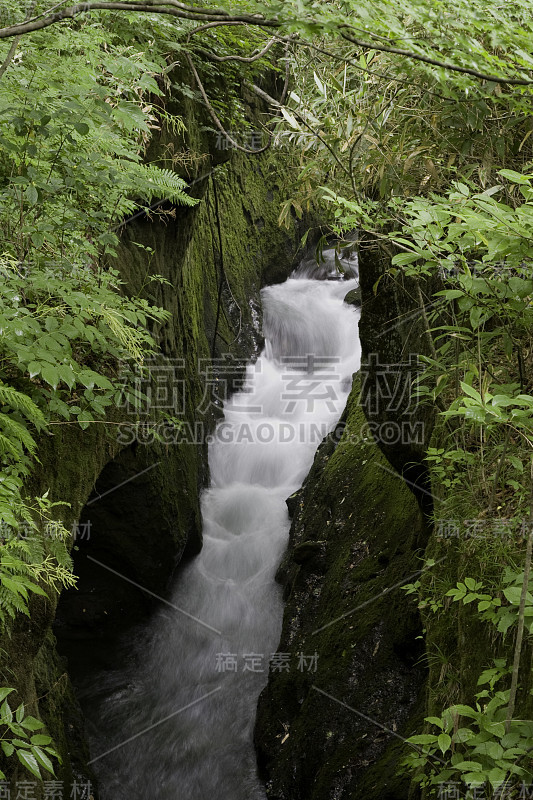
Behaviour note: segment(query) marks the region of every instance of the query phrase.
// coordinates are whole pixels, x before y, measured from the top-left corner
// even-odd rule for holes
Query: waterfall
[[[302,270],[282,284],[263,289],[265,349],[256,362],[247,366],[244,387],[229,400],[208,448],[211,484],[202,497],[204,544],[201,553],[182,569],[169,606],[161,608],[133,645],[128,674],[105,674],[93,690],[91,752],[103,799],[114,800],[265,800],[265,791],[257,777],[252,737],[257,697],[267,681],[269,662],[276,652],[282,620],[282,595],[274,577],[287,543],[289,521],[285,499],[302,485],[320,440],[333,429],[344,408],[354,372],[359,366],[356,310],[342,301],[357,280],[310,280]],[[298,668],[293,658],[290,669]]]

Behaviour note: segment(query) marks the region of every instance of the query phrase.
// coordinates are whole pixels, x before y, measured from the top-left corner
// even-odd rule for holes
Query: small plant
[[[521,783],[533,781],[530,753],[533,740],[533,721],[513,718],[516,696],[516,683],[512,678],[517,672],[520,653],[515,651],[515,664],[511,667],[505,658],[494,659],[493,666],[484,670],[479,677],[478,685],[488,684],[488,688],[475,695],[476,705],[455,704],[445,709],[440,717],[427,717],[425,721],[430,727],[437,727],[438,731],[414,735],[407,740],[418,752],[409,754],[403,765],[411,772],[414,780],[424,788],[430,797],[443,797],[443,785],[457,783],[462,786],[465,800],[475,798],[475,788],[483,787],[487,798],[506,796],[517,798]],[[506,569],[496,592],[488,590],[480,580],[467,576],[443,595],[464,606],[475,606],[478,617],[493,626],[503,637],[512,626],[516,629],[525,622],[525,630],[533,636],[533,595],[530,590],[523,591],[527,581],[532,589],[533,583],[530,572]],[[419,608],[437,612],[444,608],[443,602],[433,598],[419,598]],[[420,596],[421,581],[403,587],[408,594]],[[495,685],[511,676],[511,690],[495,691]],[[515,794],[501,795],[504,790]]]
[[[509,701],[509,691],[493,691],[492,687],[477,694],[475,706],[457,704],[445,709],[440,718],[432,716],[425,718],[429,728],[435,731],[409,737],[407,741],[416,751],[409,754],[403,765],[412,772],[415,781],[426,790],[429,797],[447,797],[443,791],[448,783],[451,797],[453,784],[457,784],[464,800],[470,800],[476,796],[474,790],[484,786],[485,798],[508,797],[518,797],[521,785],[533,781],[533,772],[529,756],[533,739],[533,720],[512,719],[510,726],[506,726],[507,705]],[[487,673],[483,673],[479,682],[487,682]],[[502,673],[501,667],[498,671],[499,678]]]
[[[15,690],[11,688],[0,688],[0,746],[4,754],[8,758],[15,755],[23,766],[33,775],[42,781],[42,770],[54,775],[54,768],[51,758],[60,761],[60,757],[52,745],[51,737],[43,733],[35,733],[44,729],[44,723],[32,716],[26,714],[24,704],[19,705],[14,712],[11,708],[7,698]],[[5,775],[0,769],[0,778],[5,779]]]

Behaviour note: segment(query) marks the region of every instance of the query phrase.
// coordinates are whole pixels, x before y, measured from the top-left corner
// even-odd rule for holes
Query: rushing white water
[[[214,800],[260,800],[266,796],[256,774],[252,736],[257,698],[267,679],[269,657],[276,651],[282,619],[282,602],[274,576],[286,545],[289,523],[285,499],[303,483],[320,440],[334,427],[344,407],[354,371],[358,369],[357,311],[342,302],[347,292],[356,286],[356,280],[330,281],[295,277],[263,291],[265,350],[256,363],[248,367],[245,388],[228,402],[208,452],[212,484],[202,498],[204,545],[201,553],[182,570],[171,601],[175,607],[160,610],[136,648],[138,658],[130,674],[103,678],[94,701],[98,720],[92,746],[94,765],[105,800]],[[134,737],[104,757],[100,755]]]

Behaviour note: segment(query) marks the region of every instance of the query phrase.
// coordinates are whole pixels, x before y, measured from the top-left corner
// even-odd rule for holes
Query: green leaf
[[[14,747],[11,743],[4,740],[3,739],[0,743],[0,744],[4,753],[6,757],[10,757],[13,753],[15,748]]]
[[[496,760],[500,759],[502,756],[504,751],[500,744],[496,742],[492,741],[488,741],[478,745],[472,752],[475,754],[479,753],[480,754],[486,755]]]
[[[460,385],[462,390],[466,394],[477,401],[481,404],[483,404],[483,402],[480,394],[471,386],[462,381],[461,380]]]
[[[418,254],[414,253],[402,253],[394,256],[392,260],[392,264],[399,266],[411,264],[419,260]],[[459,294],[463,294],[462,292]]]
[[[479,772],[470,772],[463,775],[463,779],[466,784],[470,786],[482,786],[485,782],[485,776],[483,772]]]
[[[21,750],[17,750],[17,756],[19,760],[30,772],[32,774],[40,780],[41,780],[41,774],[39,769],[39,765],[35,756],[33,753]]]
[[[48,594],[47,593],[42,587],[37,584],[32,582],[28,582],[27,586],[28,590],[35,594],[48,598]]]
[[[503,783],[507,777],[507,771],[497,767],[495,767],[489,771],[488,776],[489,781],[494,789],[498,789]]]
[[[468,717],[474,719],[478,719],[479,713],[469,706],[461,704],[457,704],[452,706],[450,710],[462,716]]]
[[[413,744],[431,744],[437,741],[437,736],[430,734],[421,734],[419,735],[415,735],[408,738],[407,741]]]
[[[33,361],[28,365],[27,370],[29,372],[30,378],[32,378],[36,376],[40,373],[42,366],[42,364],[36,361]]]
[[[82,383],[86,388],[92,389],[95,385],[96,381],[99,377],[97,373],[92,370],[82,370],[78,375],[78,381]]]
[[[285,107],[281,107],[281,112],[284,117],[292,128],[296,130],[300,130],[300,127],[296,119]]]
[[[16,691],[12,688],[9,688],[3,687],[1,688],[0,689],[0,702],[4,701],[6,697],[14,691]]]
[[[32,752],[40,765],[50,773],[53,775],[54,773],[54,768],[51,761],[41,748],[37,746],[32,747]]]
[[[75,131],[76,130],[79,134],[84,136],[88,134],[90,129],[88,125],[86,123],[82,122],[78,122],[74,124]]]
[[[426,717],[425,720],[426,721],[440,728],[444,727],[443,726],[443,722],[440,718],[432,716],[430,717]]]
[[[509,462],[513,465],[518,472],[523,473],[524,469],[524,466],[521,460],[517,457],[513,455],[508,455],[507,457]]]
[[[42,734],[36,734],[30,738],[31,744],[34,745],[49,745],[52,740],[50,736]]]
[[[68,385],[69,389],[72,389],[75,384],[76,379],[75,377],[74,370],[69,365],[61,364],[57,368],[59,376],[62,381]]]
[[[517,606],[520,604],[522,589],[522,587],[516,586],[512,586],[504,589],[503,593],[507,600],[513,605]],[[533,602],[533,598],[529,592],[526,596],[529,602]]]
[[[486,315],[485,308],[478,306],[472,306],[470,310],[470,324],[475,331],[480,326],[481,322]]]
[[[44,727],[44,723],[42,721],[35,718],[31,716],[27,716],[21,723],[21,725],[31,731],[38,730]]]
[[[510,181],[516,184],[529,184],[530,182],[529,177],[510,169],[503,169],[498,171],[498,174]]]
[[[473,731],[468,728],[460,728],[453,734],[452,738],[455,743],[462,743],[471,739],[474,735]]]
[[[59,377],[58,370],[53,366],[49,364],[43,364],[41,370],[41,375],[44,380],[54,389],[56,389],[59,382]]]
[[[13,713],[9,704],[6,699],[0,708],[0,716],[3,721],[7,721],[9,724],[13,719]]]
[[[438,744],[439,748],[443,754],[450,748],[451,744],[451,737],[446,733],[441,733],[438,737]]]
[[[38,200],[38,193],[36,188],[33,184],[29,184],[25,191],[24,195],[25,197],[31,205],[35,205]]]
[[[88,428],[90,423],[94,420],[93,416],[88,410],[84,410],[79,413],[77,417],[80,427],[84,430]]]
[[[470,771],[481,772],[483,768],[480,762],[465,760],[455,765],[458,770],[465,771]]]

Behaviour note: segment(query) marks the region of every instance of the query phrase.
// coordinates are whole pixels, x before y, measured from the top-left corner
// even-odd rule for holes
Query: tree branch
[[[93,10],[110,11],[124,11],[142,13],[155,13],[164,14],[187,20],[198,21],[210,21],[221,23],[233,22],[271,28],[278,28],[281,24],[276,20],[269,20],[259,15],[230,15],[227,11],[206,9],[200,7],[188,6],[175,0],[147,0],[141,4],[132,0],[125,0],[121,2],[90,2],[80,3],[45,17],[5,27],[0,29],[0,39],[28,34],[43,29],[67,19],[73,19],[80,14],[87,13]]]
[[[19,35],[14,38],[10,48],[6,57],[0,67],[0,81],[10,64],[14,56],[22,37],[23,36]],[[36,0],[34,0],[28,12],[27,17],[28,22],[34,11],[36,4]]]
[[[514,85],[529,85],[533,84],[533,79],[522,79],[506,77],[501,77],[490,74],[483,73],[468,67],[463,67],[446,62],[421,54],[400,48],[392,47],[373,42],[365,42],[345,32],[341,29],[339,34],[346,40],[362,48],[399,55],[431,65],[443,68],[448,70],[470,75],[478,79],[499,83]]]
[[[189,40],[191,36],[201,31],[222,26],[241,25],[246,25],[247,23],[240,21],[234,21],[230,20],[226,21],[221,20],[216,22],[210,22],[196,27],[191,30],[188,34],[187,39]]]
[[[202,48],[196,48],[197,52],[204,56],[208,61],[218,62],[237,61],[243,63],[252,63],[260,59],[267,53],[277,40],[274,36],[262,50],[251,56],[247,57],[236,55],[218,56],[209,52]]]
[[[230,134],[226,131],[215,112],[208,98],[201,80],[189,54],[185,50],[184,54],[203,98],[205,104],[211,117],[217,128],[236,149],[247,154],[258,154],[263,152],[270,147],[270,141],[266,145],[258,149],[253,150],[242,146],[236,142]]]
[[[21,34],[13,39],[11,46],[5,59],[0,67],[0,80],[6,71],[14,56],[18,46],[22,37]]]
[[[265,28],[278,29],[282,26],[282,22],[276,18],[268,19],[260,14],[233,15],[222,9],[212,9],[184,4],[176,0],[146,0],[140,3],[133,0],[124,0],[120,2],[100,2],[96,1],[79,3],[56,13],[6,27],[0,29],[0,39],[4,39],[24,35],[43,29],[67,19],[73,19],[79,15],[93,10],[164,14],[186,20],[223,24],[234,23],[246,24]],[[349,25],[340,25],[339,34],[346,40],[362,48],[390,53],[479,79],[497,83],[521,86],[532,85],[533,79],[504,77],[481,72],[472,68],[452,64],[420,53],[375,42],[368,42],[359,39],[350,33],[352,29]]]

